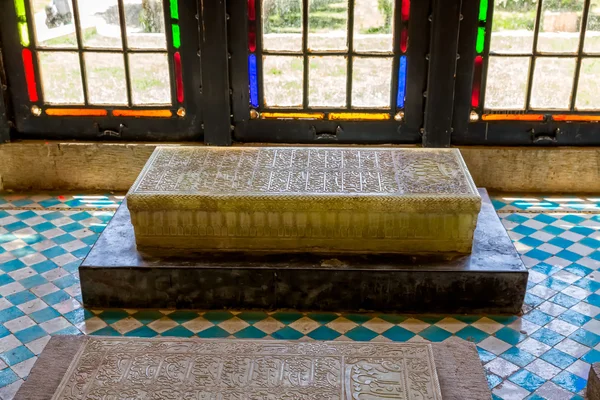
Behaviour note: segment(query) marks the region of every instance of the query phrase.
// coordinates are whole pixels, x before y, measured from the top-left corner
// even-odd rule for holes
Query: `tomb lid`
[[[458,149],[415,149],[383,147],[222,147],[183,146],[179,147],[157,147],[128,194],[128,207],[132,210],[188,210],[221,211],[266,210],[291,211],[313,209],[317,211],[338,210],[372,210],[408,212],[479,212],[481,199]]]

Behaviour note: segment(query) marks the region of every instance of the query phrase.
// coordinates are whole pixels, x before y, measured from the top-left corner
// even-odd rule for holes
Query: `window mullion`
[[[122,53],[124,59],[124,63],[126,83],[127,95],[129,108],[133,105],[132,99],[132,92],[130,74],[129,60],[128,53],[128,45],[126,15],[125,16],[124,0],[118,0],[118,6],[120,25],[121,30],[122,48],[123,52]]]
[[[589,10],[591,6],[591,0],[585,0],[583,12],[581,25],[576,67],[575,68],[574,79],[572,87],[572,91],[570,107],[569,106],[570,111],[575,111],[575,107],[577,95],[579,79],[580,72],[582,61],[582,56],[583,52],[588,20]]]
[[[89,100],[87,82],[87,76],[86,72],[85,59],[83,49],[83,42],[79,9],[79,0],[72,0],[73,12],[73,16],[75,25],[75,29],[77,44],[77,50],[79,58],[80,64],[80,72],[82,83],[82,88],[84,96],[84,103],[86,106],[90,106]]]
[[[532,91],[532,84],[535,68],[536,61],[538,54],[537,49],[542,13],[543,4],[543,0],[538,0],[536,14],[534,30],[534,36],[532,46],[532,52],[533,56],[531,57],[530,66],[528,73],[527,88],[527,92],[525,106],[525,111],[530,111],[531,109],[530,103],[531,99]]]
[[[5,101],[3,85],[4,85],[4,68],[1,57],[0,59],[0,87],[0,106],[0,144],[8,142],[10,139],[10,131],[8,109],[7,104]]]
[[[353,72],[354,36],[354,9],[355,1],[350,0],[348,8],[347,31],[348,45],[347,54],[347,58],[346,91],[346,108],[351,111],[352,107],[352,102]]]
[[[303,109],[308,109],[309,73],[308,43],[308,29],[309,25],[308,20],[308,11],[309,7],[308,4],[309,0],[302,0],[302,41],[303,63]],[[261,72],[262,75],[262,69]]]

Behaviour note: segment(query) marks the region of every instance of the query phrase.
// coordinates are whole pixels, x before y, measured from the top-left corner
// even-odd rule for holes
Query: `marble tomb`
[[[410,254],[449,253],[471,253],[474,232],[482,201],[458,149],[430,149],[334,147],[184,147],[158,147],[126,197],[138,248],[183,248],[212,251],[245,251],[335,253],[406,253]]]
[[[79,268],[83,301],[87,307],[149,308],[242,308],[353,311],[448,312],[520,312],[529,276],[484,189],[476,189],[458,149],[415,149],[380,147],[182,147],[157,147],[124,201]]]

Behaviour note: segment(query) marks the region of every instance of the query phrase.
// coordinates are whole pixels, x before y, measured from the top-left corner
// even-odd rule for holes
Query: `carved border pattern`
[[[342,194],[371,194],[376,193],[402,195],[418,194],[441,195],[473,195],[477,193],[458,150],[454,149],[326,148],[287,148],[254,147],[225,149],[200,147],[158,147],[132,188],[131,194],[190,194],[199,193],[240,195],[261,194],[298,194],[309,195],[333,193]]]
[[[465,212],[475,214],[479,212],[481,199],[457,149],[399,149],[377,148],[371,149],[335,148],[250,148],[158,147],[127,196],[129,209],[133,211],[151,210],[256,211],[301,211],[330,210],[333,203],[336,210],[357,210],[419,212]]]
[[[220,399],[224,400],[279,399],[360,399],[441,400],[441,393],[430,344],[256,341],[217,340],[89,338],[84,342],[51,400],[70,400],[115,398],[142,399]]]

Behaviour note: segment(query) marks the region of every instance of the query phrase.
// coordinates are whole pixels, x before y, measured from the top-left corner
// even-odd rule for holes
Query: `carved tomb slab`
[[[341,147],[157,147],[126,197],[138,246],[184,248],[200,250],[241,251],[399,253],[470,252],[481,200],[458,149],[425,149]]]
[[[253,340],[219,340],[116,338],[91,338],[82,344],[51,400],[108,399],[191,399],[250,400],[257,399],[274,400],[278,399],[331,400],[353,399],[374,400],[394,399],[401,400],[442,400],[431,344],[411,343],[294,342]]]

